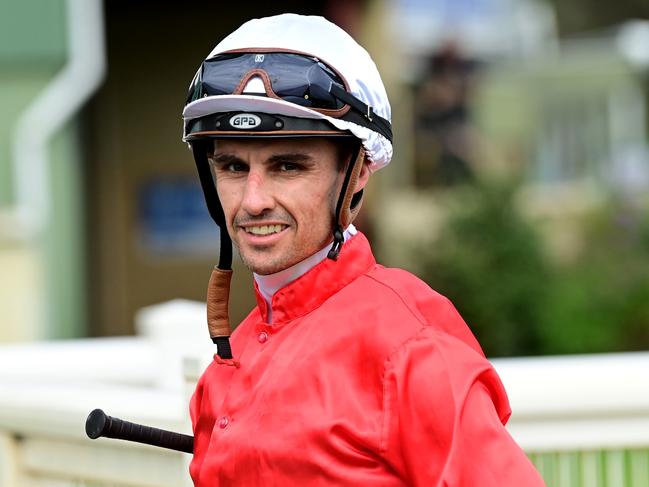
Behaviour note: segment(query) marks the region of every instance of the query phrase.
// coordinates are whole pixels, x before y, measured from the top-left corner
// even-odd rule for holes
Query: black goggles
[[[353,122],[379,132],[391,141],[392,137],[391,125],[387,120],[373,113],[372,107],[350,94],[346,82],[338,73],[317,58],[301,54],[286,52],[245,52],[222,53],[204,61],[191,84],[187,99],[187,103],[209,96],[241,94],[248,81],[256,76],[262,79],[267,96],[273,97],[308,108],[323,114]]]

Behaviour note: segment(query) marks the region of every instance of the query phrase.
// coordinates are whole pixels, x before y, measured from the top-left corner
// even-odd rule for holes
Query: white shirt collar
[[[253,273],[259,292],[264,298],[268,306],[268,322],[272,324],[272,309],[271,307],[272,297],[277,291],[293,281],[297,279],[321,262],[327,257],[331,244],[330,242],[327,246],[303,260],[288,268],[273,274],[265,275],[260,275]],[[343,233],[344,241],[346,241],[358,232],[352,223],[351,223]]]

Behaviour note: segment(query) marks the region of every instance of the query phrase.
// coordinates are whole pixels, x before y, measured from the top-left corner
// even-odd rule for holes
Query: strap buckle
[[[338,225],[334,231],[334,241],[332,246],[327,256],[330,260],[336,261],[343,244],[344,240],[344,235],[342,229]]]
[[[365,116],[371,123],[373,120],[372,116],[373,114],[373,109],[371,105],[367,105],[367,112],[365,115]]]

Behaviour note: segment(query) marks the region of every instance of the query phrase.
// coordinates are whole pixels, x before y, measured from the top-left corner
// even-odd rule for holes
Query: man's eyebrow
[[[313,161],[313,157],[307,154],[298,152],[299,153],[292,153],[276,154],[270,157],[267,161],[268,164],[285,163],[292,163],[296,164],[303,163],[307,163]]]
[[[240,158],[232,154],[228,153],[217,153],[219,154],[214,154],[211,158],[212,163],[216,165],[226,165],[234,163],[239,163],[244,162]]]

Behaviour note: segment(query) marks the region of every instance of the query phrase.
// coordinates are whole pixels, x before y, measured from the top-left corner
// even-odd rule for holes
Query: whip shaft
[[[137,442],[188,453],[193,453],[193,436],[142,425],[126,421],[106,415],[101,409],[95,409],[89,415],[86,421],[86,433],[90,439],[95,439],[101,437],[113,438]]]

